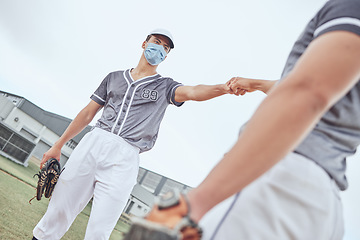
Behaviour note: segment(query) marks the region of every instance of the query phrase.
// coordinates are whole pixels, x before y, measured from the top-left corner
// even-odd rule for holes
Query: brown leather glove
[[[197,240],[201,239],[202,231],[198,224],[189,218],[190,209],[186,197],[186,195],[182,194],[178,191],[172,190],[160,198],[160,200],[154,206],[148,215],[144,219],[134,218],[133,220],[133,224],[129,231],[123,240]]]
[[[59,161],[58,160],[54,158],[50,158],[44,165],[42,169],[41,169],[38,174],[33,175],[38,177],[37,189],[35,198],[39,201],[44,193],[45,198],[50,198],[57,182],[61,172],[60,165]],[[28,202],[30,203],[33,198]]]

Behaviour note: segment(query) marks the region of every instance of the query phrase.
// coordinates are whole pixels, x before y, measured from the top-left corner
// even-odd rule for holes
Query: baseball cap
[[[153,35],[155,34],[162,35],[166,37],[170,40],[170,48],[174,48],[174,43],[172,34],[167,30],[166,29],[158,28],[156,29],[155,29],[149,33],[149,35]]]

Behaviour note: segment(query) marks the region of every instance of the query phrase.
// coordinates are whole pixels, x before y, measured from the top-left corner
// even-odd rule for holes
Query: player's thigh
[[[101,169],[101,175],[98,171],[98,175],[102,177],[97,179],[95,186],[94,194],[91,213],[86,232],[85,239],[89,240],[92,239],[107,239],[110,235],[118,220],[126,204],[132,190],[136,182],[138,171],[138,156],[134,156],[137,157],[132,159],[133,163],[124,165],[120,164],[112,164],[111,167]]]

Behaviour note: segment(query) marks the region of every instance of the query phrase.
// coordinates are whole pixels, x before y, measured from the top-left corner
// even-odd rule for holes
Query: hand
[[[44,164],[45,164],[48,159],[53,158],[57,159],[59,161],[61,154],[61,147],[60,149],[54,145],[54,146],[49,149],[48,151],[43,154],[43,157],[40,163],[40,168],[41,170]]]
[[[143,219],[137,218],[133,218],[133,223],[124,240],[134,240],[157,239],[170,239],[193,240],[200,240],[202,235],[202,230],[195,221],[190,218],[190,209],[188,203],[187,197],[174,188],[160,198],[157,204],[155,204],[149,214]]]
[[[230,87],[228,84],[229,83],[224,83],[226,84],[221,84],[222,92],[225,94],[234,94],[235,96],[235,93]],[[239,95],[238,93],[237,96]]]
[[[226,84],[231,90],[235,95],[240,96],[238,95],[243,95],[247,92],[252,92],[256,90],[258,90],[253,88],[251,83],[252,83],[251,79],[244,78],[238,77],[233,77],[233,78],[229,80]]]

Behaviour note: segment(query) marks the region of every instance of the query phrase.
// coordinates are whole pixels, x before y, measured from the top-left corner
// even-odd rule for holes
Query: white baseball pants
[[[338,187],[323,169],[312,161],[298,154],[291,153],[267,172],[240,192],[221,203],[204,216],[200,223],[204,231],[203,240],[237,240],[241,239],[252,240],[308,240],[312,239],[321,240],[342,240],[344,229],[342,207]]]
[[[52,195],[46,213],[34,229],[33,234],[38,240],[56,240],[61,238],[70,227],[75,218],[84,208],[93,196],[93,200],[91,212],[85,235],[86,240],[97,240],[108,239],[120,216],[136,181],[139,165],[139,149],[131,145],[118,136],[98,128],[96,128],[85,135],[73,152],[66,164]]]

